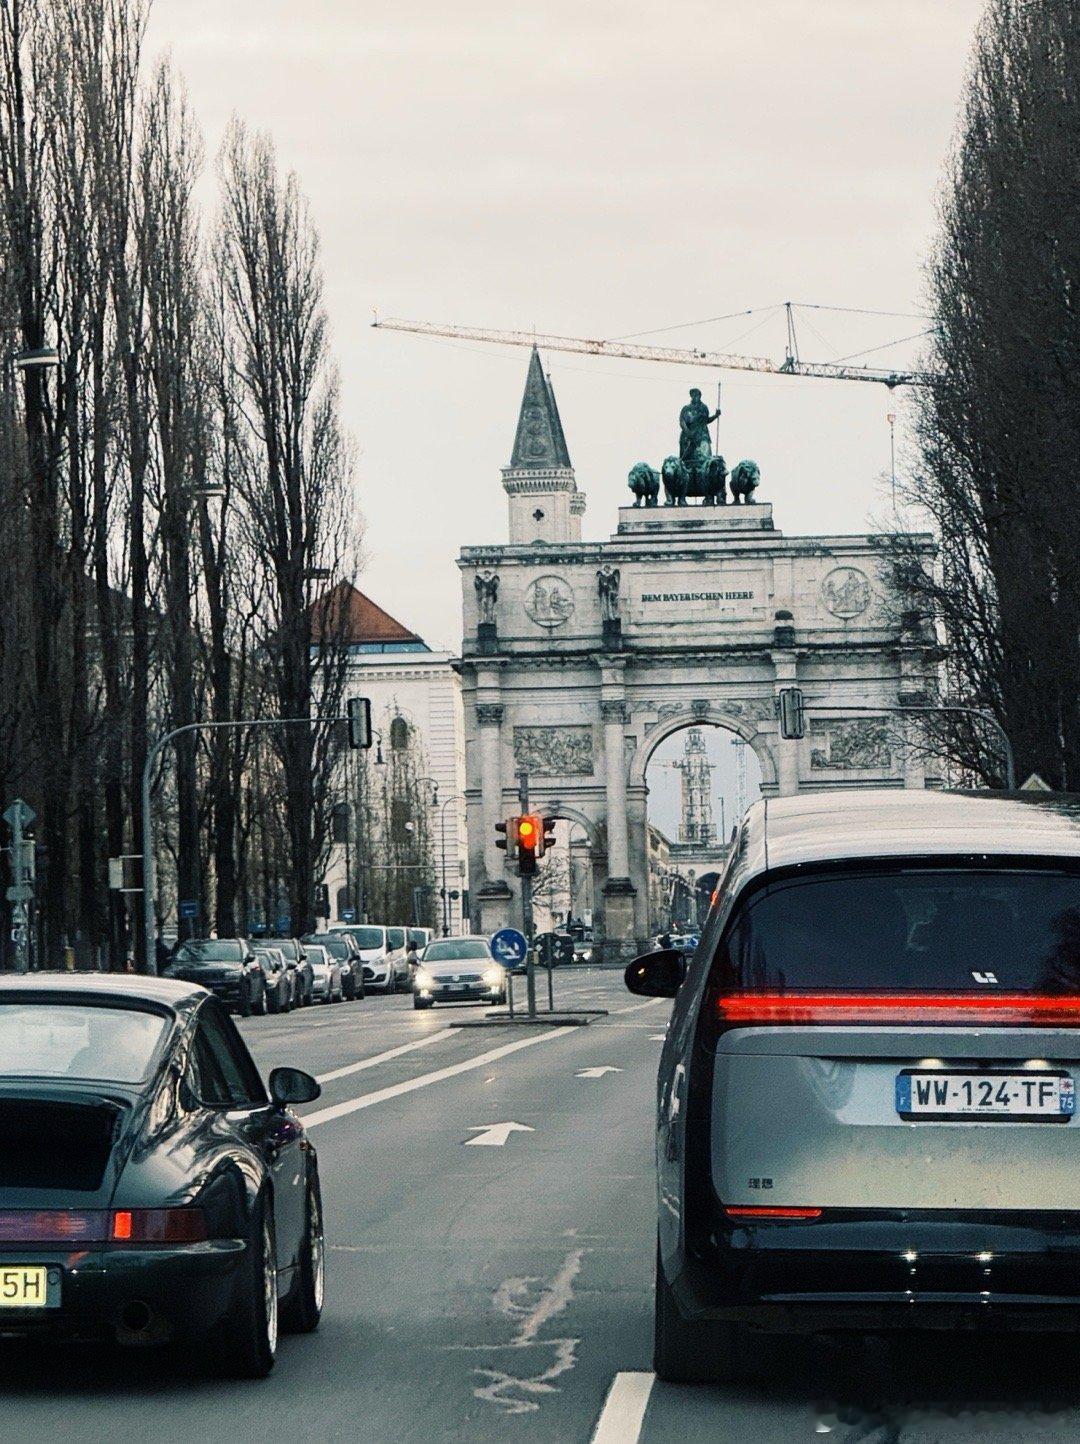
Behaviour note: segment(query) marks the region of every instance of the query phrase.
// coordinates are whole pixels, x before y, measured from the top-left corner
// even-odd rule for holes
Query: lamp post
[[[442,907],[442,937],[448,937],[450,932],[450,920],[449,896],[447,884],[446,821],[446,808],[452,803],[465,800],[461,794],[455,794],[444,799],[440,806],[441,885],[440,891]]]
[[[154,947],[156,886],[151,809],[152,804],[151,787],[153,772],[161,753],[168,744],[183,735],[213,730],[315,725],[317,719],[305,717],[301,718],[258,718],[226,721],[189,723],[163,734],[148,751],[143,769],[141,783],[143,898],[143,938],[147,972],[156,974],[156,957]]]

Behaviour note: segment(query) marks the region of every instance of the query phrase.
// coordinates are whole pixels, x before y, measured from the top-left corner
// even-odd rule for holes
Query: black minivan
[[[697,952],[688,966],[674,949],[643,956],[626,970],[631,992],[676,999],[658,1073],[658,1219],[654,1367],[661,1378],[676,1381],[720,1380],[737,1372],[739,1335],[745,1326],[775,1332],[904,1328],[1080,1330],[1080,1119],[1080,799],[871,790],[765,800],[749,810],[737,834]]]

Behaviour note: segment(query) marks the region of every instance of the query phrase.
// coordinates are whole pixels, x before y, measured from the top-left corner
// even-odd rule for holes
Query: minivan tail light
[[[716,1001],[720,1023],[729,1027],[764,1025],[888,1023],[899,1024],[941,1023],[954,1025],[968,1023],[1008,1025],[1080,1026],[1080,996],[1047,996],[1011,992],[993,993],[889,993],[818,992],[814,993],[746,993],[721,995]]]
[[[811,1221],[821,1217],[822,1208],[791,1206],[727,1206],[724,1211],[727,1217],[734,1219],[759,1220]]]

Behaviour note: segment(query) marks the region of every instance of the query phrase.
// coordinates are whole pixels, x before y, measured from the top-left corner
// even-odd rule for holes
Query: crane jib
[[[923,386],[933,384],[933,374],[925,371],[896,371],[823,362],[809,362],[790,355],[780,363],[767,358],[685,348],[655,346],[512,330],[496,330],[477,327],[395,319],[380,319],[377,314],[372,324],[376,328],[401,332],[488,343],[542,348],[546,350],[610,357],[818,379],[872,382],[892,388],[908,385]]]

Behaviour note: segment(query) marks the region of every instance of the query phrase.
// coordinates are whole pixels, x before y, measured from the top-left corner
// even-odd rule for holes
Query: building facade
[[[332,918],[400,924],[416,921],[413,896],[437,931],[461,932],[468,898],[468,865],[464,810],[465,758],[461,684],[451,653],[437,651],[354,587],[348,587],[342,602],[350,663],[344,695],[370,698],[376,745],[369,753],[346,755],[343,793],[347,800],[332,850],[327,881]],[[389,909],[402,916],[374,916]],[[391,871],[400,874],[389,887]]]
[[[768,504],[625,506],[606,542],[581,541],[584,495],[578,491],[551,385],[533,351],[511,463],[502,475],[509,508],[509,543],[462,550],[464,645],[460,665],[465,723],[469,863],[477,925],[486,931],[520,919],[519,885],[496,846],[496,823],[518,811],[518,775],[528,773],[532,809],[578,821],[588,831],[593,867],[594,927],[609,959],[629,957],[647,941],[650,920],[646,766],[656,746],[681,728],[719,726],[744,739],[758,757],[764,795],[857,786],[923,787],[927,781],[923,759],[899,720],[845,717],[844,708],[913,705],[935,691],[936,641],[916,618],[898,616],[888,590],[880,540],[870,535],[783,536]],[[807,735],[801,742],[781,739],[775,709],[781,687],[803,687],[810,711]]]

